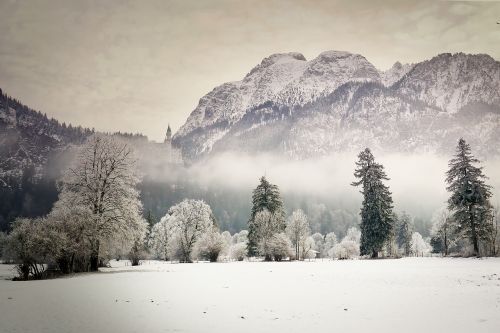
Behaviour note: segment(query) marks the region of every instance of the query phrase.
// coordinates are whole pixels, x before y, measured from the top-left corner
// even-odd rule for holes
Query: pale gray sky
[[[60,120],[101,130],[141,132],[156,140],[162,140],[168,123],[176,130],[196,106],[199,98],[221,83],[240,79],[265,57],[273,53],[293,51],[302,52],[309,60],[325,50],[344,50],[362,54],[380,69],[389,68],[395,61],[414,62],[429,58],[441,52],[487,53],[500,60],[500,6],[499,2],[389,1],[305,1],[264,0],[256,1],[181,0],[175,1],[86,1],[80,0],[28,1],[0,0],[0,88],[32,107]]]

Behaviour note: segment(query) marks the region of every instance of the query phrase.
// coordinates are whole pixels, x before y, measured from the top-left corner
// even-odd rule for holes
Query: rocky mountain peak
[[[260,64],[254,67],[245,77],[246,78],[255,74],[275,64],[280,63],[284,63],[296,61],[306,61],[306,58],[301,53],[295,52],[290,52],[288,53],[279,53],[273,54],[263,59]]]

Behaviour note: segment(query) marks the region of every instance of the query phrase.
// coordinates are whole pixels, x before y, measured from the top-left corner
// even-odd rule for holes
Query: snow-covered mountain
[[[328,50],[309,62],[299,53],[276,54],[266,58],[240,81],[223,84],[201,98],[199,104],[173,138],[173,143],[182,148],[184,159],[195,160],[220,151],[278,152],[299,159],[336,152],[358,150],[366,146],[388,151],[422,151],[451,152],[458,138],[462,136],[471,141],[480,155],[499,154],[500,122],[500,63],[487,55],[443,54],[417,64],[402,64],[398,62],[387,71],[379,71],[361,55]]]

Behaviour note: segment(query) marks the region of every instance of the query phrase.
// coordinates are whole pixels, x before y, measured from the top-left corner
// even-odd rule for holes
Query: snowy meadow
[[[0,283],[1,332],[251,332],[359,332],[365,330],[378,332],[496,332],[500,326],[500,258],[475,259],[469,258],[404,258],[395,260],[321,260],[286,262],[245,262],[177,264],[154,261],[148,261],[139,266],[125,266],[124,261],[111,261],[111,268],[101,268],[99,272],[52,280],[17,282],[5,280],[13,275],[12,266],[0,265],[2,279]]]

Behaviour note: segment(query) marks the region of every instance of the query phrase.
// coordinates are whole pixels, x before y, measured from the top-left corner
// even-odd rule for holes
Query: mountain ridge
[[[396,140],[401,140],[399,147],[391,147],[397,151],[415,151],[417,141],[422,146],[419,150],[448,153],[456,136],[465,125],[460,111],[470,108],[493,111],[486,118],[484,112],[478,112],[478,123],[469,124],[474,130],[464,130],[463,134],[476,144],[487,144],[496,143],[500,128],[496,110],[500,110],[500,62],[485,54],[443,53],[428,60],[413,64],[396,63],[387,71],[379,71],[362,55],[341,51],[327,51],[308,61],[299,53],[274,54],[265,58],[240,81],[220,85],[201,98],[200,102],[173,138],[173,143],[182,149],[184,158],[189,161],[195,161],[220,151],[228,150],[271,151],[300,159],[352,149],[360,149],[364,145],[383,146]],[[347,94],[334,94],[338,89],[341,93],[348,83],[356,83]],[[311,144],[306,147],[290,134],[294,133]],[[490,153],[499,154],[500,150],[488,148],[479,153],[483,155]],[[472,131],[485,127],[487,135],[474,135]],[[329,135],[323,127],[325,122],[332,125]],[[398,125],[410,129],[410,135],[398,129]],[[368,117],[377,122],[363,121],[358,117]],[[343,100],[335,100],[334,96],[339,96]],[[387,133],[388,129],[396,133]]]

